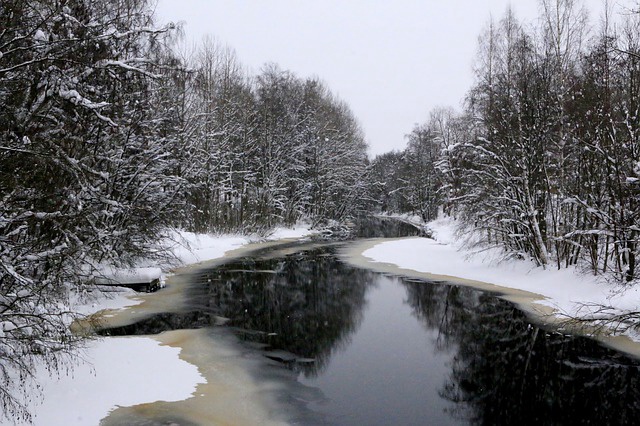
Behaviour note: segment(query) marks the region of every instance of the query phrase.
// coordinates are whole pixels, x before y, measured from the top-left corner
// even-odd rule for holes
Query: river
[[[376,272],[344,261],[345,252],[354,242],[305,241],[262,246],[205,266],[183,270],[169,282],[169,288],[154,295],[165,302],[143,306],[110,323],[101,333],[107,335],[143,335],[163,333],[184,349],[184,357],[197,365],[209,380],[189,401],[118,408],[103,424],[168,425],[266,423],[353,425],[545,424],[634,424],[640,417],[640,362],[586,337],[568,335],[535,323],[515,305],[494,294],[468,287],[420,280]],[[379,220],[361,226],[359,238],[417,236],[417,229],[395,221]],[[250,385],[237,394],[219,384],[234,373],[242,376]],[[238,413],[252,404],[260,405],[262,418]]]

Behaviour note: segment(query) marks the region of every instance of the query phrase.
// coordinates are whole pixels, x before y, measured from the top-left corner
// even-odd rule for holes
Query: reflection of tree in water
[[[354,234],[359,238],[392,238],[423,235],[427,232],[412,225],[392,218],[363,217],[358,220],[356,224],[357,225]]]
[[[155,335],[170,330],[192,329],[215,326],[222,323],[221,319],[210,313],[211,312],[197,310],[184,313],[162,313],[153,315],[129,325],[107,328],[100,328],[100,323],[93,325],[98,327],[97,334],[107,336]]]
[[[457,348],[450,377],[441,391],[442,396],[458,404],[455,415],[477,424],[635,424],[640,416],[640,368],[638,363],[613,351],[602,347],[592,340],[549,332],[530,324],[524,315],[507,302],[472,289],[405,282],[409,304],[428,327],[438,330],[440,347]]]
[[[470,320],[464,305],[465,299],[474,294],[460,294],[462,288],[455,286],[427,284],[421,281],[417,282],[403,280],[402,282],[406,287],[409,306],[413,308],[413,313],[418,319],[426,324],[428,328],[438,331],[436,346],[439,349],[445,350],[455,343],[455,328]]]
[[[244,331],[239,334],[245,339],[267,344],[272,348],[290,352],[301,358],[312,358],[315,362],[295,365],[308,376],[317,374],[327,362],[332,352],[348,342],[348,338],[356,329],[360,323],[365,302],[364,296],[371,279],[372,272],[355,269],[338,262],[334,256],[320,249],[312,254],[304,252],[273,260],[247,260],[243,262],[229,264],[210,271],[202,278],[209,283],[205,294],[197,296],[201,303],[206,299],[207,309],[231,320],[227,325]]]

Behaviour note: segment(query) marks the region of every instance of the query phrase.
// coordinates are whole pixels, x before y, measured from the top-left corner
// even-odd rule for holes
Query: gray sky
[[[326,82],[333,92],[348,103],[364,129],[372,155],[405,147],[404,135],[410,132],[414,124],[424,122],[433,108],[440,106],[451,106],[460,110],[461,102],[473,81],[472,65],[476,50],[477,38],[491,16],[500,19],[510,2],[518,18],[534,21],[538,14],[538,0],[205,0],[159,0],[157,15],[160,22],[184,22],[186,37],[199,41],[206,33],[235,49],[241,62],[256,74],[266,62],[274,62],[302,77],[317,76]],[[597,22],[603,0],[584,0],[591,11],[592,23]]]

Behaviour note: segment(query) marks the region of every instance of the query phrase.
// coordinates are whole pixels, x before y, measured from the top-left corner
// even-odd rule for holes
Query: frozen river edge
[[[171,401],[181,401],[192,407],[193,421],[206,423],[231,421],[235,424],[282,424],[269,409],[271,403],[260,397],[261,384],[256,383],[234,360],[236,355],[232,346],[214,348],[218,372],[204,366],[212,364],[210,359],[204,362],[196,354],[203,351],[198,342],[203,340],[197,330],[180,330],[155,336],[107,338],[90,342],[83,356],[87,362],[74,368],[71,375],[52,379],[45,370],[37,373],[45,399],[43,404],[32,406],[35,425],[67,425],[116,424],[121,413],[127,415],[154,407],[170,406]],[[351,245],[343,254],[343,258],[354,265],[380,272],[473,287],[498,294],[517,305],[540,322],[561,326],[567,312],[579,315],[581,306],[593,303],[609,303],[621,309],[638,304],[638,292],[625,293],[571,270],[559,271],[545,271],[524,262],[487,264],[485,260],[468,256],[447,239],[449,223],[435,224],[436,240],[421,238],[379,239],[364,240]],[[87,308],[87,313],[94,312],[116,325],[133,321],[139,312],[161,311],[172,305],[179,305],[181,294],[178,282],[159,293],[141,294],[125,292]],[[212,264],[224,257],[235,257],[256,246],[246,237],[205,237],[193,245],[191,252],[182,254],[186,268],[198,268],[197,263],[208,259],[205,264]],[[620,336],[598,335],[598,339],[607,345],[640,358],[640,345],[633,334]],[[215,390],[218,395],[222,389],[223,396],[206,411],[198,411],[199,401]],[[306,231],[276,233],[274,239],[303,237]],[[576,331],[589,334],[588,328]],[[242,402],[241,410],[233,405]]]
[[[155,336],[109,337],[89,341],[79,355],[78,364],[60,373],[51,375],[44,365],[36,366],[33,394],[24,401],[31,413],[33,425],[53,426],[60,425],[98,425],[112,412],[122,407],[139,406],[160,401],[166,402],[181,401],[194,397],[201,386],[206,386],[210,375],[199,367],[184,349],[181,344],[185,332],[180,330]],[[168,305],[180,303],[181,289],[171,286],[158,293],[137,293],[132,290],[116,287],[107,294],[100,295],[97,299],[73,306],[80,313],[108,323],[129,322],[137,313],[165,309]],[[197,267],[202,262],[210,263],[227,256],[238,255],[256,240],[245,236],[213,236],[182,233],[181,238],[186,244],[175,245],[173,252],[183,265],[180,269]],[[303,237],[311,233],[307,226],[295,229],[277,229],[268,239],[279,241]],[[261,417],[260,406],[246,412],[244,420],[251,422]],[[247,387],[248,378],[236,370],[234,386]],[[185,331],[193,334],[194,339],[199,338],[197,331]],[[16,423],[5,419],[7,425],[28,423]],[[243,419],[236,416],[236,422]]]
[[[591,275],[586,275],[574,269],[553,270],[540,268],[527,261],[494,262],[487,256],[473,255],[459,246],[453,236],[453,222],[447,219],[431,222],[428,226],[433,233],[434,239],[413,237],[393,239],[375,239],[358,242],[345,251],[344,259],[353,265],[384,273],[472,287],[497,294],[504,299],[513,302],[537,322],[553,326],[570,333],[594,337],[606,345],[640,359],[640,333],[631,328],[622,333],[615,333],[606,323],[593,326],[588,322],[574,321],[593,317],[596,309],[602,306],[608,307],[610,312],[636,311],[640,305],[640,291],[633,287],[615,286]]]

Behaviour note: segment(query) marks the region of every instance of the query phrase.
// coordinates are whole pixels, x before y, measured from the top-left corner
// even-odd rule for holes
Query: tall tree
[[[76,339],[66,331],[66,299],[70,286],[83,282],[82,274],[89,274],[98,262],[128,264],[141,254],[148,255],[170,218],[179,183],[171,172],[174,165],[170,158],[166,139],[157,138],[159,130],[150,101],[160,81],[161,67],[154,67],[150,54],[171,28],[154,28],[148,2],[143,0],[92,1],[88,0],[33,1],[29,2],[9,0],[0,4],[0,126],[0,314],[0,401],[5,415],[28,418],[28,414],[11,393],[16,377],[9,372],[14,368],[28,376],[35,356],[48,360],[55,369],[60,356],[71,349]]]

